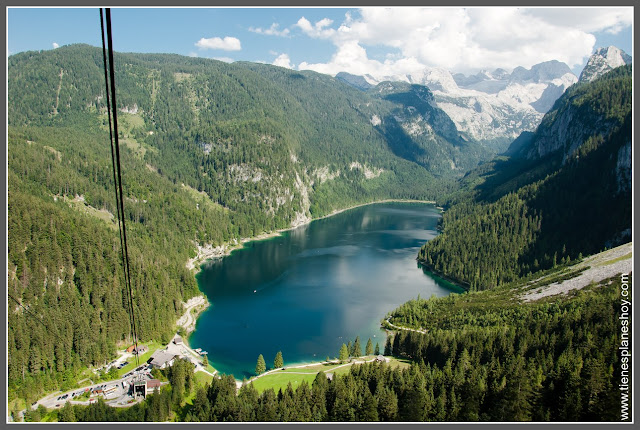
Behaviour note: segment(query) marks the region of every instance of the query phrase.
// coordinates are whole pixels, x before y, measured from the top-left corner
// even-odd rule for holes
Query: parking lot
[[[100,383],[66,392],[62,393],[57,393],[46,397],[32,404],[31,408],[36,409],[38,405],[42,405],[49,409],[58,408],[62,407],[68,402],[87,405],[97,401],[98,397],[103,397],[106,403],[112,405],[126,405],[134,401],[133,393],[131,391],[131,385],[134,380],[145,380],[152,379],[150,374],[151,366],[146,363],[128,373],[121,379]],[[89,398],[86,398],[86,393],[89,393]]]

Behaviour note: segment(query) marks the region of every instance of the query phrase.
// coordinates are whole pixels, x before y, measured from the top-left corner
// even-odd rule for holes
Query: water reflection
[[[370,337],[384,348],[384,335],[378,324],[388,311],[419,294],[423,297],[447,295],[451,290],[447,283],[416,267],[415,257],[419,248],[425,241],[435,237],[439,213],[432,205],[392,203],[360,207],[310,224],[269,240],[250,243],[230,256],[207,266],[198,276],[200,288],[214,305],[202,315],[190,340],[192,346],[208,350],[211,363],[223,373],[233,373],[236,377],[251,376],[258,355],[263,354],[268,364],[280,349],[287,364],[337,356],[341,344],[360,336],[363,344]]]

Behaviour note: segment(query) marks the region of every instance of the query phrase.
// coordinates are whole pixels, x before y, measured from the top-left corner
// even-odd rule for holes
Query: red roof
[[[148,390],[150,388],[160,387],[161,385],[161,381],[157,379],[152,379],[147,381],[147,386]]]

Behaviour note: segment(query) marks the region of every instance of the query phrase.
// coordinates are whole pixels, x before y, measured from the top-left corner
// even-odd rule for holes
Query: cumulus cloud
[[[324,19],[313,24],[303,17],[295,25],[311,38],[330,40],[337,47],[329,63],[310,64],[303,61],[298,69],[311,69],[319,72],[333,74],[344,71],[356,74],[371,73],[381,76],[413,73],[425,67],[440,67],[453,71],[469,73],[484,69],[527,67],[553,59],[565,62],[571,67],[581,64],[592,53],[596,39],[593,32],[618,32],[632,24],[633,8],[518,8],[496,7],[474,8],[363,8],[356,14],[347,13],[342,24],[336,27],[330,19]],[[388,51],[384,61],[373,60],[368,56],[367,47],[378,47]]]
[[[288,55],[284,53],[282,53],[276,58],[272,64],[276,66],[284,67],[290,69],[294,69],[296,66],[292,64]]]
[[[319,21],[318,21],[312,26],[311,22],[304,17],[301,17],[295,25],[295,26],[299,28],[306,34],[311,37],[316,38],[322,38],[324,39],[333,37],[336,33],[336,30],[329,28],[324,28],[330,26],[333,22],[331,19],[325,18]]]
[[[290,31],[288,28],[281,30],[278,29],[279,25],[278,23],[273,23],[270,28],[266,29],[250,27],[249,31],[260,34],[269,35],[279,36],[284,37],[289,35]]]
[[[218,37],[208,38],[202,38],[194,45],[202,49],[224,50],[229,51],[237,51],[241,50],[241,43],[239,39],[232,37],[227,36],[223,38]]]
[[[193,52],[189,52],[188,55],[190,57],[198,57],[198,53],[191,51]]]
[[[59,44],[55,42],[52,43],[53,49],[57,49],[59,46]]]
[[[616,34],[624,28],[631,25],[633,21],[633,9],[619,7],[617,8],[599,8],[595,9],[589,8],[535,8],[525,10],[525,14],[532,16],[538,17],[549,23],[560,26],[569,26],[580,29],[585,32],[593,32],[604,31],[609,33]]]

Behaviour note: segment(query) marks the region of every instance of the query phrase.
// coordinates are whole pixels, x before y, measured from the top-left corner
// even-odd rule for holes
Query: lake
[[[385,333],[380,327],[380,320],[400,304],[417,297],[442,296],[461,291],[449,283],[430,274],[418,266],[416,258],[420,246],[437,235],[436,227],[441,215],[434,205],[415,203],[384,203],[358,207],[286,232],[280,236],[266,240],[250,242],[227,257],[206,263],[197,277],[201,291],[207,296],[211,305],[198,319],[196,329],[189,338],[190,346],[208,351],[209,362],[220,372],[233,375],[238,379],[253,377],[258,355],[262,353],[269,369],[278,350],[282,350],[285,366],[337,357],[340,347],[359,336],[363,350],[369,337],[384,352]]]

